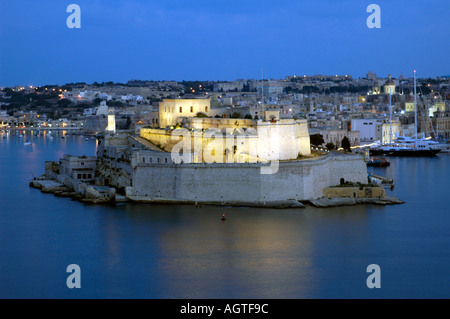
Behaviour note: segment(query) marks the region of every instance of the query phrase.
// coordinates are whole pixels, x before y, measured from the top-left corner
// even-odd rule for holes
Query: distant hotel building
[[[274,82],[267,82],[260,84],[257,88],[257,92],[259,93],[263,92],[266,95],[280,94],[283,93],[284,87],[279,84],[280,83]]]
[[[296,79],[304,81],[339,81],[352,80],[352,76],[350,75],[312,75],[306,76],[308,75],[299,76],[296,75],[292,76],[286,76],[286,81],[290,81]]]
[[[244,80],[235,80],[237,81],[229,82],[223,82],[215,83],[213,87],[214,92],[224,92],[237,91],[239,92],[243,90],[244,86]]]

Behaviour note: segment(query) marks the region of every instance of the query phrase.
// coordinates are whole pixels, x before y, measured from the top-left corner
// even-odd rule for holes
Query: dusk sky
[[[278,0],[163,0],[158,1],[140,0],[87,0],[53,1],[15,0],[0,2],[0,86],[62,84],[73,82],[126,82],[131,79],[150,80],[217,80],[260,79],[262,67],[266,78],[283,78],[288,75],[349,74],[356,78],[365,76],[369,69],[383,78],[389,74],[397,78],[403,72],[408,78],[416,68],[419,77],[432,77],[450,74],[449,54],[450,50],[449,24],[450,0],[320,0],[314,1]],[[81,29],[69,29],[66,24],[67,16],[66,8],[73,2],[81,7]],[[365,9],[373,2],[381,7],[381,29],[369,29],[365,22],[370,15]]]

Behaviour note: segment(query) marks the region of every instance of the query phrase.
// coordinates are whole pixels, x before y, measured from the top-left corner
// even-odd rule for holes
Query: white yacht
[[[445,153],[450,152],[450,144],[446,143],[440,143],[431,139],[432,138],[426,138],[422,137],[417,139],[417,146],[421,145],[427,147],[440,150],[440,152]],[[415,145],[415,139],[411,137],[403,136],[396,136],[394,143],[405,146],[407,146],[411,147]]]

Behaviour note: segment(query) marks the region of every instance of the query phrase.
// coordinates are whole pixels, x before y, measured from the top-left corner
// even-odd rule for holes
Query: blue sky
[[[278,0],[171,0],[149,1],[139,0],[53,0],[15,0],[0,2],[0,86],[62,84],[70,82],[100,82],[104,81],[125,82],[131,79],[154,80],[233,80],[241,78],[260,78],[263,67],[265,78],[283,78],[287,75],[336,74],[349,74],[362,78],[370,69],[381,77],[390,74],[397,78],[402,72],[409,77],[416,68],[420,77],[431,77],[450,74],[449,56],[450,42],[448,20],[450,9],[450,0],[318,0],[314,1]],[[73,2],[81,7],[81,29],[70,29],[66,26],[67,6]],[[381,29],[369,29],[366,24],[367,6],[373,2],[381,7]]]

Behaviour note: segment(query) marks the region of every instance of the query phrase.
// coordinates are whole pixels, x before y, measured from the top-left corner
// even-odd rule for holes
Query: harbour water
[[[440,154],[433,158],[389,158],[391,165],[386,168],[369,167],[369,171],[392,178],[397,186],[387,194],[403,199],[406,204],[389,206],[363,205],[322,209],[316,208],[275,210],[271,209],[120,204],[113,207],[89,205],[43,193],[28,186],[29,180],[44,173],[44,161],[57,160],[67,153],[75,155],[95,155],[96,141],[80,136],[62,136],[64,132],[35,136],[28,131],[21,137],[12,131],[0,133],[0,298],[195,298],[266,298],[289,299],[312,298],[450,298],[450,265],[449,154]],[[68,289],[65,281],[70,274],[65,270],[69,264],[78,264],[81,270],[81,288]],[[369,264],[378,264],[381,270],[381,288],[368,289],[366,282]],[[220,220],[223,212],[228,220]],[[27,139],[32,145],[23,145]]]

